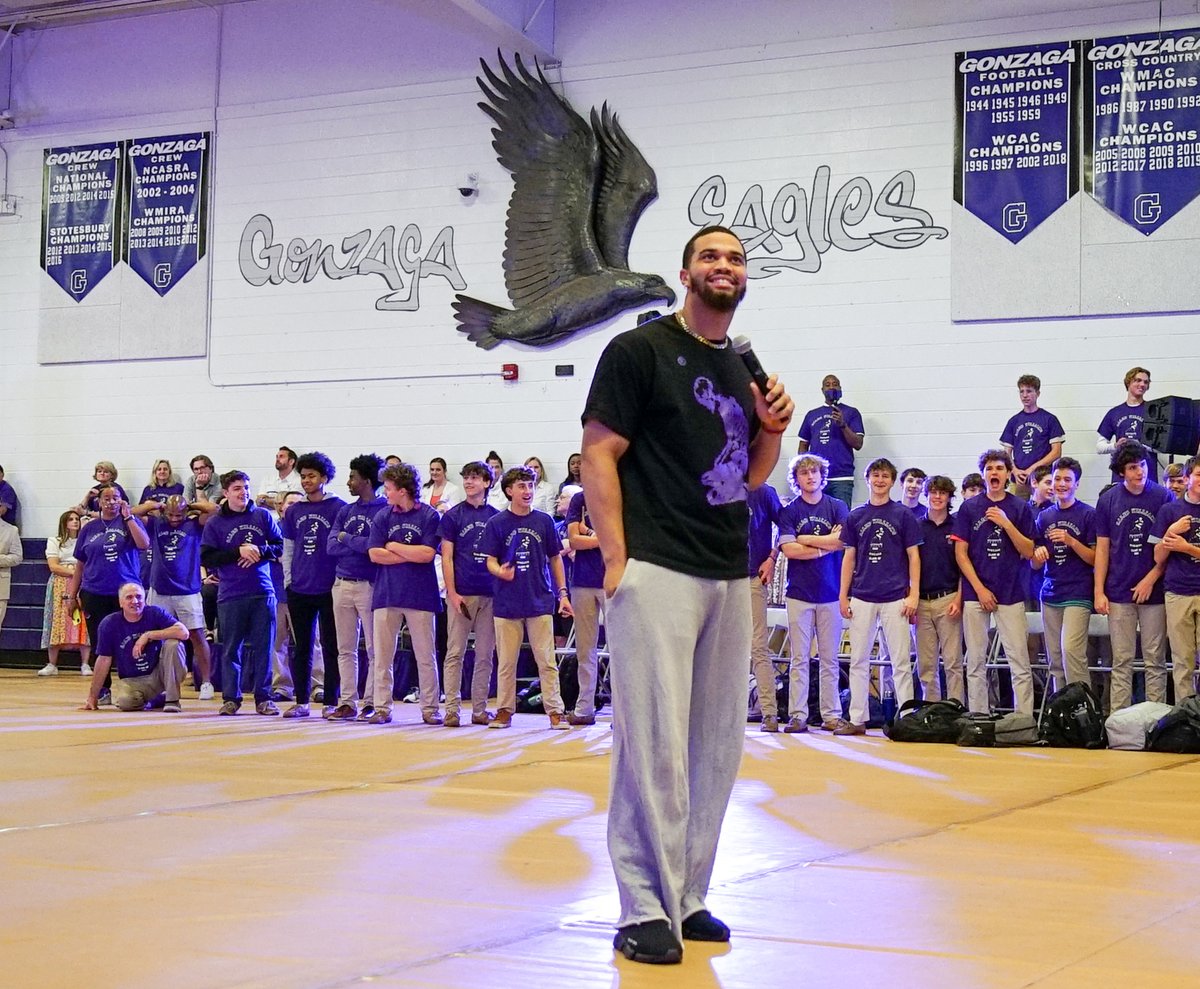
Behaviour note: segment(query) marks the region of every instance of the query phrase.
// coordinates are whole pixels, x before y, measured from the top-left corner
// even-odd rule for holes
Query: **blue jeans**
[[[852,507],[852,500],[855,481],[852,479],[843,479],[841,480],[829,480],[826,485],[825,489],[825,493],[834,498],[841,500],[846,504],[848,508]]]
[[[242,698],[242,675],[243,659],[248,665],[247,683],[252,686],[256,705],[270,699],[269,657],[275,630],[275,600],[273,596],[253,596],[218,602],[218,627],[220,632],[221,654],[222,692],[223,700],[240,702]]]

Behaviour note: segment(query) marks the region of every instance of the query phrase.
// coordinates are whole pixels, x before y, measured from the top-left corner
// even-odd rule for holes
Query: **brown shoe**
[[[440,726],[444,723],[441,715],[436,711],[423,712],[422,717],[423,722],[427,725],[436,726]]]
[[[779,722],[777,716],[772,716],[764,715],[761,724],[760,731],[766,733],[778,733],[779,729]]]
[[[549,713],[550,730],[569,730],[570,724],[566,715],[561,713]]]
[[[480,714],[473,713],[471,717],[471,723],[474,725],[487,727],[496,716],[495,712],[485,711]]]
[[[867,731],[865,725],[858,725],[848,721],[842,720],[840,724],[833,730],[833,734],[837,736],[852,736],[865,735]]]
[[[842,722],[841,719],[830,719],[826,720],[823,720],[819,727],[822,730],[832,732],[838,728]]]
[[[278,716],[280,713],[279,709],[274,702],[267,700],[256,704],[256,714],[263,716]]]
[[[371,724],[387,724],[392,722],[392,716],[390,710],[381,709],[377,709],[366,719],[366,723]]]
[[[352,721],[356,718],[358,713],[356,704],[351,703],[341,703],[328,714],[327,719],[334,721]]]
[[[443,726],[457,728],[461,724],[459,711],[455,709],[447,709],[443,719]]]
[[[786,733],[805,733],[809,731],[809,726],[807,722],[798,717],[792,717],[782,730]]]
[[[595,715],[589,716],[578,715],[572,712],[567,717],[569,724],[573,726],[590,726],[596,724]]]
[[[487,727],[493,729],[506,729],[511,727],[512,719],[512,712],[501,708],[489,722]]]

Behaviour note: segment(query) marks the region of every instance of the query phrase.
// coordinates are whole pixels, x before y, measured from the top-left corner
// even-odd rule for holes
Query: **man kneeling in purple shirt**
[[[166,640],[186,641],[189,632],[184,625],[158,606],[146,606],[144,588],[136,582],[127,582],[120,587],[118,596],[122,610],[106,617],[100,622],[93,674],[82,710],[98,710],[99,694],[113,664],[119,677],[112,685],[113,706],[123,711],[140,710],[160,694],[165,694],[164,712],[177,714],[180,710],[179,687],[184,670],[180,650],[172,649],[162,652],[162,642]]]

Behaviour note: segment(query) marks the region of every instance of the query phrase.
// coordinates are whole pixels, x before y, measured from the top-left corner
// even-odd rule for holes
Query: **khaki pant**
[[[940,654],[946,677],[946,696],[965,703],[965,681],[963,663],[963,629],[962,616],[950,617],[947,613],[956,596],[953,592],[935,600],[919,600],[916,630],[918,675],[925,700],[939,700],[942,696],[938,673],[938,659]]]
[[[124,711],[142,710],[148,702],[163,693],[167,702],[178,702],[180,698],[179,688],[185,672],[185,666],[180,649],[168,649],[167,645],[177,645],[176,641],[171,640],[163,643],[158,664],[148,675],[129,678],[114,678],[111,689],[114,708]]]
[[[1165,704],[1167,676],[1165,648],[1166,613],[1164,604],[1109,603],[1109,630],[1112,654],[1112,668],[1110,694],[1110,711],[1115,711],[1131,705],[1133,665],[1139,627],[1141,632],[1142,654],[1145,666],[1146,700]]]
[[[1042,610],[1044,636],[1049,664],[1049,671],[1054,680],[1054,687],[1056,691],[1071,682],[1090,682],[1087,654],[1089,619],[1091,613],[1088,608],[1076,606],[1061,607],[1043,603]]]
[[[876,622],[881,626],[882,634],[881,650],[886,642],[895,690],[897,708],[913,698],[910,622],[902,613],[902,599],[883,603],[874,603],[851,597],[850,642],[850,721],[857,725],[865,725],[869,718],[870,650],[875,637]]]
[[[775,670],[769,654],[767,616],[768,594],[767,588],[757,576],[752,576],[747,579],[750,590],[751,614],[750,666],[756,682],[758,694],[758,704],[763,717],[778,718],[778,707],[775,689]]]
[[[1196,693],[1194,685],[1197,651],[1200,646],[1200,595],[1181,595],[1166,591],[1165,598],[1165,608],[1167,631],[1171,648],[1176,703]]]
[[[791,654],[789,674],[789,716],[806,722],[809,717],[809,683],[812,640],[815,634],[818,651],[819,703],[822,720],[826,722],[835,721],[841,717],[841,703],[838,689],[839,667],[839,651],[843,622],[838,602],[813,603],[787,598],[786,604],[789,621]]]
[[[337,659],[341,686],[341,702],[349,704],[373,698],[374,658],[374,632],[371,602],[373,589],[369,581],[353,581],[337,578],[332,590],[335,625],[338,645]],[[360,623],[365,640],[367,661],[365,685],[360,699],[358,690],[359,674],[359,655],[358,648]]]
[[[423,715],[435,714],[439,708],[435,636],[435,613],[407,608],[386,607],[377,609],[373,613],[375,655],[374,666],[374,705],[377,711],[390,711],[393,703],[394,677],[394,658],[397,646],[397,640],[403,624],[407,624],[417,665],[420,705]]]
[[[1033,683],[1027,641],[1027,625],[1024,602],[1000,606],[992,613],[984,612],[978,601],[966,601],[964,605],[963,623],[966,643],[968,708],[973,712],[987,713],[989,709],[986,662],[987,658],[988,632],[993,616],[1006,659],[1010,667],[1013,686],[1015,711],[1032,716],[1034,706]]]
[[[486,713],[493,663],[495,632],[493,613],[493,600],[489,595],[462,597],[470,617],[448,606],[447,619],[447,649],[443,670],[446,712],[458,712],[461,704],[462,665],[469,633],[474,632],[474,665],[471,686],[472,715],[481,716]]]
[[[595,715],[595,697],[598,672],[598,649],[599,627],[606,609],[603,588],[576,587],[571,590],[571,601],[574,614],[575,642],[577,662],[579,693],[574,712],[578,717],[591,717]]]
[[[522,619],[494,618],[496,648],[499,662],[497,677],[497,709],[515,713],[516,701],[516,670],[523,633],[527,633],[539,673],[544,709],[547,714],[564,714],[564,708],[560,691],[554,647],[553,624],[550,614]]]

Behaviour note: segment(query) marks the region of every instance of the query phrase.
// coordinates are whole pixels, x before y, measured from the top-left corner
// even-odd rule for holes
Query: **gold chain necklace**
[[[689,327],[681,310],[674,313],[674,316],[681,328],[691,337],[705,346],[715,350],[723,350],[727,348],[729,344],[728,336],[719,343],[714,342],[695,332]]]

